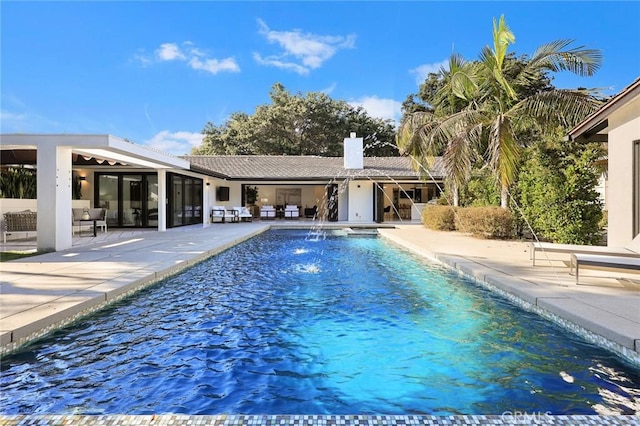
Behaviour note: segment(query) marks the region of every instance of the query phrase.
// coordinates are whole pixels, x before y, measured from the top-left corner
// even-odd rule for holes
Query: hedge
[[[445,231],[451,231],[455,230],[455,213],[453,207],[440,205],[428,205],[423,209],[421,217],[423,225],[429,229]]]
[[[514,220],[511,211],[498,207],[468,207],[456,210],[456,229],[460,231],[472,233],[475,237],[486,238],[499,238],[504,239],[513,237],[515,233]]]
[[[512,213],[508,210],[497,207],[459,207],[455,208],[448,206],[431,205],[425,207],[422,212],[422,222],[424,226],[430,229],[444,231],[450,231],[457,230],[470,233],[476,237],[485,238],[500,238],[504,239],[511,238],[515,235],[514,219]]]

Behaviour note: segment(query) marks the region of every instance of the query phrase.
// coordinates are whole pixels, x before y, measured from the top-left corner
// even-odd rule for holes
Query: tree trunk
[[[459,192],[457,184],[454,181],[451,188],[452,190],[453,201],[453,205],[454,207],[458,207],[459,205]]]
[[[501,188],[501,208],[506,209],[508,208],[508,197],[509,193],[508,190],[508,186],[503,184]]]

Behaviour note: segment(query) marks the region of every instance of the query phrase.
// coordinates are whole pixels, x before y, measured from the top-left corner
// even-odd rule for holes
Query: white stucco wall
[[[640,97],[637,98],[614,113],[609,118],[608,149],[608,165],[609,175],[607,201],[608,207],[608,246],[624,246],[634,238],[633,231],[633,142],[640,139]]]
[[[373,183],[370,181],[350,181],[348,185],[348,206],[349,204],[348,219],[349,222],[373,222]]]

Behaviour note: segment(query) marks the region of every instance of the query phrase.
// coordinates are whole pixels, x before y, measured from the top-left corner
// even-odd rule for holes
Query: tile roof
[[[344,169],[342,157],[296,156],[260,156],[250,155],[228,156],[212,156],[198,155],[180,157],[189,161],[193,169],[203,172],[230,179],[283,180],[305,180],[332,179],[337,177],[368,178],[419,179],[420,175],[413,167],[410,157],[364,157],[364,169]],[[431,173],[435,178],[441,179],[443,175],[439,159],[437,159]]]

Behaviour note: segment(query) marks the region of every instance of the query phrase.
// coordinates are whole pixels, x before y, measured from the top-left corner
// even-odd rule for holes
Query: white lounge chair
[[[225,223],[226,213],[226,208],[223,206],[213,206],[211,212],[211,221],[213,224],[217,220],[222,223]]]
[[[298,206],[294,205],[286,205],[285,209],[284,210],[284,218],[287,219],[298,219],[299,217],[299,210]]]
[[[263,219],[275,219],[276,215],[276,209],[271,205],[265,205],[260,208],[260,218]]]
[[[568,244],[559,244],[544,242],[532,242],[530,245],[530,258],[535,267],[536,256],[536,252],[551,253],[565,253],[570,255],[574,253],[601,255],[607,255],[625,257],[634,257],[640,255],[640,234],[638,234],[630,243],[623,247],[599,246],[580,245]]]
[[[634,257],[607,255],[601,255],[578,253],[573,253],[571,256],[571,264],[570,262],[571,273],[575,275],[575,280],[576,284],[579,284],[579,268],[585,268],[598,269],[640,271],[640,254]]]
[[[243,206],[244,207],[233,207],[233,211],[237,212],[237,217],[239,221],[252,221],[253,216],[252,215],[248,208]]]

